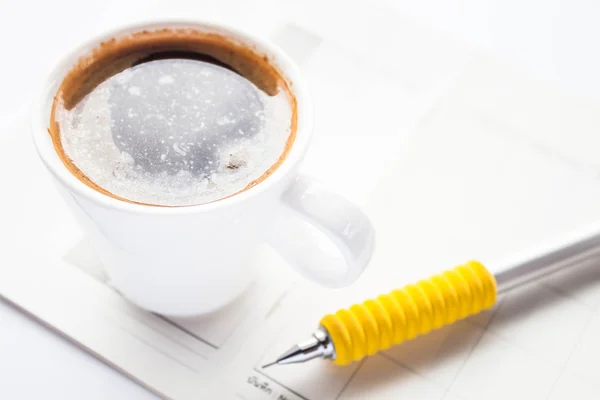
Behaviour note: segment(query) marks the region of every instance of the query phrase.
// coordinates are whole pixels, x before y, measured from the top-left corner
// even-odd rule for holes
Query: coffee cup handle
[[[313,178],[300,174],[293,183],[281,196],[281,218],[277,219],[269,241],[273,248],[295,269],[306,278],[327,287],[345,287],[354,282],[361,274],[369,263],[374,247],[374,229],[368,217],[359,207],[343,197],[329,190]],[[330,242],[324,247],[324,241]]]

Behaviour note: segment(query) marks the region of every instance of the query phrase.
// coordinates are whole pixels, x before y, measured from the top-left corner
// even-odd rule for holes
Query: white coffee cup
[[[373,250],[374,232],[370,221],[360,208],[299,172],[299,168],[309,144],[313,128],[313,107],[306,85],[295,63],[275,45],[232,27],[196,21],[169,20],[131,25],[89,40],[62,59],[46,80],[42,91],[35,100],[33,116],[33,137],[40,157],[55,179],[61,193],[74,212],[89,238],[91,244],[104,266],[112,284],[130,301],[147,310],[168,315],[197,315],[213,311],[235,299],[254,277],[250,259],[255,249],[267,241],[292,267],[311,280],[328,287],[344,287],[355,281],[367,266]],[[252,46],[272,57],[273,62],[289,81],[297,103],[298,120],[296,138],[289,154],[281,166],[263,182],[234,196],[211,203],[196,206],[168,208],[135,204],[115,199],[90,188],[69,172],[55,151],[48,129],[53,98],[63,78],[78,59],[105,40],[134,32],[166,27],[171,28],[185,27],[218,32]],[[330,240],[330,246],[322,246],[323,236]]]

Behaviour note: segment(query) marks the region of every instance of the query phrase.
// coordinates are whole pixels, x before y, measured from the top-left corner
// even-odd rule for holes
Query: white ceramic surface
[[[62,60],[48,78],[34,105],[33,134],[38,153],[53,176],[65,201],[69,204],[89,237],[98,257],[102,260],[112,283],[124,296],[142,308],[167,315],[199,315],[219,308],[236,298],[250,282],[253,272],[247,265],[253,251],[263,242],[268,242],[305,277],[325,286],[344,287],[357,279],[368,263],[373,249],[374,231],[368,218],[356,205],[323,187],[311,178],[298,174],[298,168],[308,147],[313,126],[312,105],[305,85],[294,62],[273,44],[231,27],[195,21],[170,20],[139,23],[90,39]],[[164,27],[191,27],[199,30],[219,32],[247,44],[268,55],[289,81],[297,101],[298,119],[297,136],[287,159],[271,176],[256,186],[232,197],[215,202],[196,206],[169,208],[139,205],[117,200],[95,191],[82,183],[67,170],[54,150],[47,128],[52,101],[62,78],[78,58],[104,40],[137,31]],[[329,245],[323,245],[323,238],[329,238]],[[330,252],[332,245],[338,250],[334,253]]]

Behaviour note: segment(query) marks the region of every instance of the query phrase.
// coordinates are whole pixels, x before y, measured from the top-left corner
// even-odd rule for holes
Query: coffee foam
[[[245,52],[246,68],[254,71],[250,82],[236,73],[217,65],[191,60],[160,60],[144,63],[125,70],[120,63],[116,73],[99,84],[91,73],[96,67],[85,57],[65,78],[54,104],[50,129],[56,149],[65,164],[82,182],[104,194],[126,201],[150,205],[175,206],[195,205],[222,199],[248,189],[266,178],[283,162],[295,137],[296,121],[295,101],[285,80],[261,55],[253,59]],[[94,51],[104,68],[116,70],[106,59],[115,59],[114,46],[120,42],[110,41],[108,54]],[[198,40],[204,36],[199,32],[186,30],[195,41],[195,48],[205,46]],[[142,118],[155,120],[148,124],[139,124],[140,110],[135,104],[144,104]],[[179,47],[194,47],[188,44],[182,46],[180,42],[185,41],[183,31],[175,31]],[[259,63],[269,73],[261,74],[247,60]],[[74,76],[91,90],[83,96]],[[207,34],[213,46],[212,56],[218,53],[214,34]],[[165,44],[166,30],[154,32]],[[131,56],[118,45],[120,56],[131,60]],[[164,103],[165,97],[176,104],[172,110]],[[146,44],[153,32],[143,32]],[[150,54],[137,51],[137,60]],[[95,70],[98,75],[106,75],[105,71]],[[228,45],[234,42],[221,37]],[[215,107],[204,107],[205,102]],[[239,68],[241,62],[232,62]],[[215,78],[221,79],[215,87]],[[173,90],[178,84],[181,90]]]
[[[270,97],[236,73],[211,64],[188,60],[164,60],[145,63],[122,72],[101,84],[72,110],[57,107],[57,116],[61,129],[61,139],[65,153],[88,178],[115,195],[142,203],[177,206],[199,204],[214,201],[241,191],[248,183],[257,179],[272,165],[276,163],[284,149],[290,133],[291,108],[284,92]]]

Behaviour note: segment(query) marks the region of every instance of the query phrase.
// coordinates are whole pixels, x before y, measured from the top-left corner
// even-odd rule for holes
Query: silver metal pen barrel
[[[513,258],[492,268],[496,281],[498,294],[503,294],[511,290],[555,273],[564,269],[578,264],[582,261],[600,256],[600,231],[595,231],[590,233],[573,238],[566,239],[554,244],[547,245],[544,249],[539,249]]]

